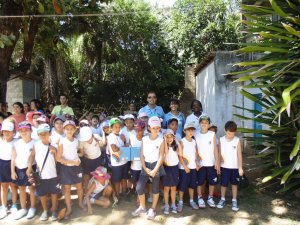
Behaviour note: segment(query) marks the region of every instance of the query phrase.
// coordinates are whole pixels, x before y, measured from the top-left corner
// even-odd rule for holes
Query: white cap
[[[126,119],[130,119],[134,120],[136,118],[131,114],[127,114],[125,115],[124,115],[123,119],[126,120]]]
[[[147,113],[145,112],[141,112],[138,114],[138,118],[147,117],[149,117]]]
[[[150,117],[148,121],[148,125],[152,128],[153,127],[157,127],[155,126],[161,127],[161,121],[159,117],[155,116],[151,117]]]
[[[187,128],[192,128],[196,129],[195,124],[194,122],[189,122],[191,123],[186,123],[184,126],[184,130],[189,129]]]
[[[91,139],[93,135],[92,129],[90,127],[86,126],[85,127],[81,127],[80,130],[79,136],[78,137],[79,141],[83,142],[87,141]]]
[[[6,119],[6,120],[3,121],[1,129],[3,131],[14,131],[14,123],[11,121]]]

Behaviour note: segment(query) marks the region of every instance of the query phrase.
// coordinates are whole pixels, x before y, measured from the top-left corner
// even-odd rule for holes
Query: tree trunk
[[[48,103],[52,102],[57,103],[58,95],[58,84],[57,80],[56,67],[55,60],[54,60],[50,58],[46,58],[44,61],[44,71],[45,71],[43,79],[42,92],[43,99],[44,99],[46,103]]]

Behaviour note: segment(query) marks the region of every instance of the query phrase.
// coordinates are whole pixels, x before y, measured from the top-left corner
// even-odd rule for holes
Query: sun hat
[[[63,127],[64,129],[67,125],[71,125],[75,127],[76,129],[76,125],[74,121],[70,120],[66,120],[63,125]]]
[[[161,127],[161,121],[159,117],[155,116],[151,117],[150,117],[148,121],[148,125],[152,128],[155,127],[159,126],[157,127]]]
[[[18,130],[21,129],[25,129],[23,128],[27,129],[31,129],[31,123],[30,125],[29,121],[24,121],[18,124]]]
[[[206,114],[202,114],[199,118],[199,123],[203,120],[207,120],[210,124],[210,117]]]
[[[99,179],[104,179],[109,180],[111,176],[107,173],[107,169],[104,167],[100,166],[96,168],[95,171],[91,172],[91,174],[94,178]]]
[[[79,141],[83,142],[87,141],[91,139],[93,135],[92,129],[88,126],[85,126],[80,128],[80,132],[78,137]]]
[[[2,124],[1,130],[4,131],[14,131],[14,122],[8,119],[7,119],[3,121]]]
[[[145,129],[146,125],[146,124],[143,120],[139,119],[138,120],[136,126],[135,125],[136,130],[141,130]]]
[[[120,119],[116,118],[112,118],[111,120],[110,118],[109,125],[110,127],[114,125],[115,124],[122,124],[122,121]]]
[[[186,123],[184,126],[184,130],[191,128],[196,129],[195,127],[195,123],[193,122],[189,122],[191,123]]]
[[[174,131],[171,129],[167,129],[165,133],[165,135],[169,135],[170,134],[174,136],[175,137]]]
[[[37,129],[37,134],[39,134],[45,132],[50,132],[50,126],[48,124],[44,123],[45,124],[40,124]]]

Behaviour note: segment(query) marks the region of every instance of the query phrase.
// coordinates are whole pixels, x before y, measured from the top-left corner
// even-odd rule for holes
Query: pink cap
[[[161,122],[160,118],[156,117],[158,116],[152,116],[154,117],[150,117],[148,121],[148,124],[151,128],[156,127],[161,127]]]

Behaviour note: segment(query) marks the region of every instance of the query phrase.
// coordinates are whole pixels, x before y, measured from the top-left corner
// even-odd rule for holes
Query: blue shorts
[[[222,168],[221,166],[221,186],[226,187],[227,187],[230,181],[231,185],[238,185],[239,181],[239,176],[238,169],[234,169]]]
[[[214,167],[215,166],[206,167],[204,166],[203,168],[202,166],[198,172],[198,185],[200,186],[204,184],[205,180],[207,180],[209,185],[217,185],[218,180],[217,176],[217,172]]]
[[[119,166],[113,166],[111,167],[112,171],[112,181],[113,183],[117,183],[121,182],[122,179],[129,179],[129,175],[130,161],[129,163],[127,162],[126,164]]]
[[[56,177],[57,178],[47,179],[41,179],[41,183],[40,185],[36,187],[36,192],[37,196],[42,197],[42,196],[46,196],[48,194],[58,194],[60,191],[58,182],[58,178]]]
[[[11,160],[1,160],[0,158],[0,183],[7,183],[12,182],[11,175]]]
[[[85,157],[82,157],[81,160],[81,164],[83,172],[86,175],[90,175],[91,172],[95,171],[96,168],[100,166],[101,162],[101,156],[97,157],[99,158],[93,159],[89,159]]]
[[[141,171],[142,170],[132,170],[131,168],[130,172],[131,176],[131,179],[133,183],[137,183],[139,179]]]
[[[60,183],[63,185],[72,185],[80,183],[84,180],[83,179],[82,169],[80,165],[78,166],[68,166],[61,164],[60,167]]]
[[[31,184],[28,180],[28,177],[26,173],[27,168],[23,169],[18,169],[16,166],[15,170],[18,178],[16,180],[12,180],[14,181],[12,182],[18,186],[31,186]],[[36,165],[32,165],[32,171],[35,172],[36,170]]]
[[[190,173],[186,173],[184,169],[179,169],[179,179],[178,190],[184,192],[189,188],[195,189],[197,186],[197,173],[196,169],[190,169]]]
[[[172,186],[177,186],[179,182],[179,169],[177,165],[175,166],[164,166],[164,167],[166,174],[167,175],[163,176],[163,186],[174,187]]]

